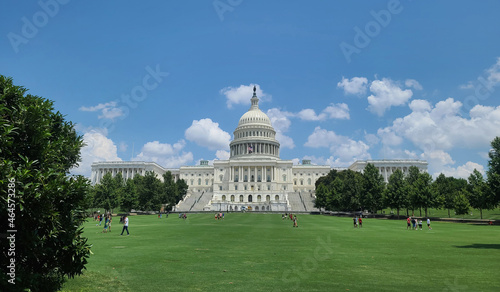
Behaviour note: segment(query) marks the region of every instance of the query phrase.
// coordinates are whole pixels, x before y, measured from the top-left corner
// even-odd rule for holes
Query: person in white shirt
[[[127,232],[127,235],[129,235],[128,225],[129,221],[129,220],[127,216],[125,216],[124,223],[124,225],[122,231],[120,235],[123,235],[123,233],[126,229]]]
[[[430,226],[430,219],[428,218],[427,220],[428,230],[432,229]]]

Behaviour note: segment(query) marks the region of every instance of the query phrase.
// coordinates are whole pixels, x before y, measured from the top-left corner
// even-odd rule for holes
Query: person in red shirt
[[[411,217],[408,217],[407,220],[407,231],[411,226]]]

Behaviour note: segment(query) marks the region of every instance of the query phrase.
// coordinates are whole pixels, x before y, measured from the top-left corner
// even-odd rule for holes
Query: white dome
[[[263,124],[268,126],[272,126],[270,118],[263,112],[259,109],[258,108],[256,109],[252,109],[245,113],[240,119],[238,124],[238,128],[240,126],[252,124]]]

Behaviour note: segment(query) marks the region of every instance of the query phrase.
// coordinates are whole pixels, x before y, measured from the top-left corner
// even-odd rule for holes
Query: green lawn
[[[112,233],[102,234],[102,227],[96,227],[93,221],[86,223],[85,234],[93,245],[93,252],[84,275],[68,281],[62,291],[420,291],[500,291],[500,279],[498,272],[500,261],[500,226],[492,226],[437,222],[432,223],[433,230],[407,231],[405,220],[364,219],[363,229],[353,229],[352,218],[343,218],[315,215],[298,215],[299,228],[293,228],[290,220],[281,221],[281,215],[227,213],[224,221],[215,221],[212,214],[199,214],[189,215],[187,220],[178,219],[176,213],[160,220],[155,216],[130,216],[130,236],[119,236],[122,226],[115,217]]]

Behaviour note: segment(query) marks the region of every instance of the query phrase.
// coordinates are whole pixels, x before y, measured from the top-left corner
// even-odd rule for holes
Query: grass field
[[[187,220],[178,219],[176,214],[172,214],[167,218],[159,219],[155,216],[130,216],[130,236],[119,236],[122,226],[115,217],[112,233],[102,234],[102,227],[96,227],[92,220],[85,225],[85,235],[93,245],[92,253],[84,275],[68,281],[62,291],[420,291],[500,291],[500,278],[497,273],[500,266],[500,226],[492,226],[437,222],[432,223],[433,230],[407,231],[405,220],[364,219],[363,228],[353,229],[352,218],[343,218],[315,215],[298,215],[299,228],[293,228],[290,220],[281,220],[281,215],[227,213],[224,220],[215,221],[212,214],[189,214]]]

